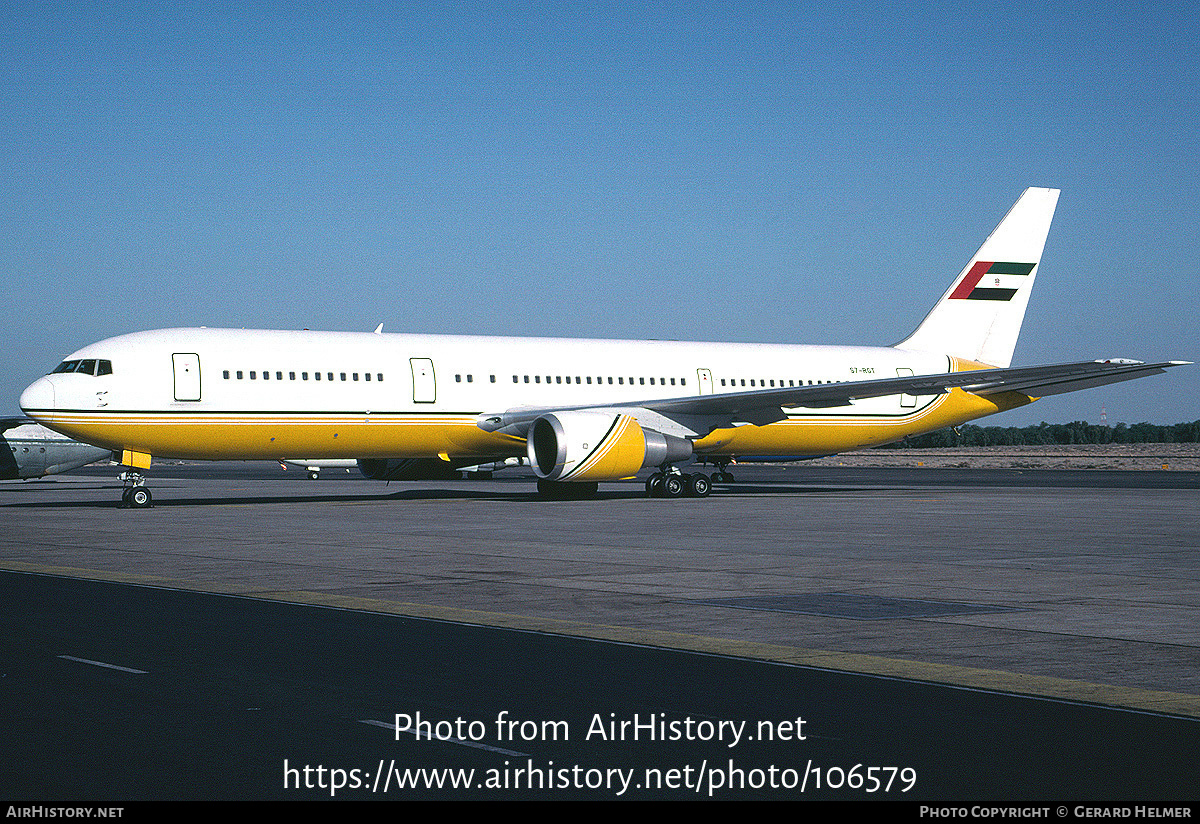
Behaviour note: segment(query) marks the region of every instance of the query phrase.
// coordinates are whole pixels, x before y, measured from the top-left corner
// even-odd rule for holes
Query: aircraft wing
[[[679,434],[704,434],[718,426],[745,423],[763,425],[787,418],[784,409],[805,408],[828,408],[848,405],[855,400],[901,394],[922,396],[942,394],[956,388],[982,396],[1014,391],[1036,398],[1114,383],[1164,372],[1169,367],[1189,364],[1185,360],[1151,363],[1122,359],[1111,359],[1026,367],[982,369],[970,371],[799,386],[741,392],[646,400],[638,402],[567,407],[524,407],[481,416],[477,424],[487,432],[498,431],[524,437],[531,423],[545,413],[581,410],[648,410],[683,427]]]

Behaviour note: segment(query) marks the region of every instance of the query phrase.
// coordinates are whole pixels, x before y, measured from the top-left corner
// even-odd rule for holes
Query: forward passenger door
[[[172,355],[174,375],[174,397],[176,401],[197,401],[201,400],[200,368],[198,354],[190,353],[177,353]]]
[[[409,358],[413,377],[413,402],[418,403],[434,403],[436,399],[436,385],[435,374],[432,360],[427,358]]]

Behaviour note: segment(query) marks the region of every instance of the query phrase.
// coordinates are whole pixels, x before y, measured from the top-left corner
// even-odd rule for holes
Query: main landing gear
[[[711,493],[712,483],[707,475],[701,474],[683,474],[676,470],[656,471],[646,481],[646,492],[648,497],[678,498],[685,497],[706,497]]]
[[[726,470],[730,463],[728,460],[723,461],[717,460],[712,462],[717,469],[710,477],[713,483],[720,484],[730,484],[735,482],[734,476]]]
[[[121,473],[118,477],[123,483],[121,506],[131,508],[148,508],[152,506],[152,495],[150,491],[145,485],[145,476],[135,471],[127,471]]]
[[[726,470],[729,462],[717,462],[717,471],[708,476],[701,473],[689,474],[683,473],[674,467],[664,467],[652,474],[646,481],[646,492],[649,497],[677,498],[684,497],[708,497],[714,484],[730,484],[734,482],[734,476]]]

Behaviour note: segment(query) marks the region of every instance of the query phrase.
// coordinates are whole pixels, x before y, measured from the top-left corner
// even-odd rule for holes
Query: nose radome
[[[53,410],[55,406],[55,394],[53,382],[43,376],[27,387],[21,395],[19,402],[21,409],[32,418],[36,419],[38,410]]]

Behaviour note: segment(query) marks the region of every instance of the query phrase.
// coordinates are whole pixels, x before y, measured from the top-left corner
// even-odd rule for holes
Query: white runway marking
[[[447,737],[446,738],[423,736],[416,730],[405,729],[399,731],[412,734],[419,739],[442,741],[446,742],[516,757],[529,757],[529,754],[505,749],[476,742]],[[376,726],[396,732],[396,724],[376,720],[366,719],[360,722]]]
[[[93,665],[135,674],[148,674],[148,671],[131,668],[103,662],[66,655],[58,655],[59,658]]]

